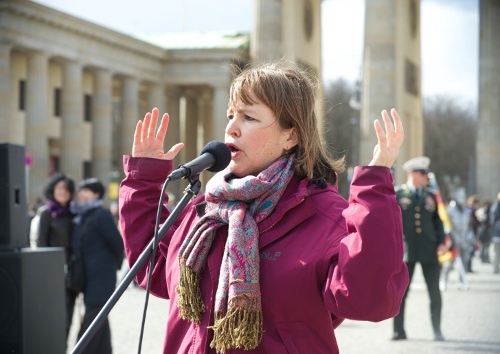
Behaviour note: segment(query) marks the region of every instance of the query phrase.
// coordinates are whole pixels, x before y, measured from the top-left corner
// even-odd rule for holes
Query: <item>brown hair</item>
[[[236,76],[231,85],[229,103],[229,107],[233,106],[237,97],[246,105],[251,105],[259,102],[264,104],[270,108],[277,118],[279,125],[283,130],[294,129],[298,139],[298,144],[289,153],[295,153],[295,171],[298,176],[312,180],[323,178],[335,185],[338,173],[344,172],[344,158],[337,160],[330,158],[320,138],[315,110],[315,91],[319,82],[310,74],[293,63],[283,60],[279,60],[253,67],[245,68],[238,73],[236,68]]]

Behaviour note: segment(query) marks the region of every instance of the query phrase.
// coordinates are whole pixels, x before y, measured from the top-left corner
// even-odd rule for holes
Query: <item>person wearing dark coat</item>
[[[84,296],[85,312],[82,325],[77,338],[80,339],[113,293],[116,285],[117,273],[121,266],[124,255],[123,241],[109,209],[103,207],[103,200],[105,189],[102,183],[97,178],[91,178],[83,181],[79,186],[77,197],[78,202],[76,206],[75,229],[73,240],[74,247],[81,247],[83,257],[85,285],[83,292]],[[98,353],[103,354],[112,353],[110,324],[107,318],[88,344],[83,352],[89,354]]]
[[[404,260],[409,270],[410,282],[402,301],[399,314],[393,320],[394,329],[392,340],[403,340],[407,338],[404,327],[405,311],[405,302],[409,289],[417,261],[421,265],[430,299],[431,320],[434,333],[434,339],[438,341],[444,341],[440,326],[442,301],[439,287],[440,269],[437,253],[445,251],[444,241],[445,237],[444,227],[438,213],[436,197],[431,190],[427,188],[428,182],[428,168],[431,160],[423,155],[412,159],[403,164],[403,168],[408,174],[407,182],[396,189],[396,198],[402,212],[404,247],[405,245]]]
[[[62,173],[57,173],[51,178],[44,191],[46,203],[37,209],[37,214],[32,221],[32,232],[36,247],[60,247],[64,249],[65,253],[65,263],[67,266],[69,258],[72,254],[71,241],[73,230],[73,223],[72,221],[74,216],[70,210],[70,206],[74,196],[75,188],[74,182],[72,178]],[[65,298],[66,306],[66,339],[68,338],[75,304],[78,294],[66,288]]]

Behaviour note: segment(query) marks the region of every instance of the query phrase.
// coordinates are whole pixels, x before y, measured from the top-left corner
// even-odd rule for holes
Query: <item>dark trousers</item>
[[[72,321],[75,304],[78,293],[73,292],[67,289],[66,288],[66,293],[65,297],[66,303],[66,339],[67,341]]]
[[[95,333],[82,353],[87,354],[112,354],[111,337],[111,333],[108,319],[106,318],[100,327]],[[85,332],[90,326],[92,322],[97,316],[104,305],[103,303],[101,306],[91,307],[86,307],[82,325],[78,335],[78,340],[82,337]]]
[[[439,287],[440,267],[438,263],[434,264],[421,264],[430,299],[430,306],[431,320],[434,332],[435,333],[441,333],[440,325],[442,301],[441,300],[441,295]],[[402,333],[404,329],[405,303],[408,293],[415,268],[416,262],[410,262],[406,263],[408,268],[410,283],[403,297],[399,314],[394,319],[393,326],[394,324],[394,332]]]

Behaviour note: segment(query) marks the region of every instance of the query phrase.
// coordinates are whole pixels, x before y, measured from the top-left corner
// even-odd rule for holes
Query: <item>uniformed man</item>
[[[404,163],[402,167],[408,174],[407,182],[396,189],[396,197],[402,211],[403,228],[405,249],[404,260],[407,265],[411,282],[416,263],[420,262],[430,298],[430,308],[432,325],[434,332],[434,339],[438,341],[444,340],[440,327],[441,307],[441,296],[439,287],[440,267],[438,260],[438,253],[445,250],[444,241],[445,235],[442,222],[438,214],[436,197],[428,188],[428,170],[430,162],[429,157],[421,156],[412,159]],[[399,314],[394,319],[394,327],[393,340],[403,340],[407,338],[404,325],[405,302],[410,286],[409,285],[403,298]]]

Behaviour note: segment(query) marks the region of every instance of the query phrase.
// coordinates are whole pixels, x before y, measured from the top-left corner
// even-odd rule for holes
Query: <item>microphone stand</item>
[[[120,283],[96,317],[72,350],[71,354],[79,354],[83,351],[107,317],[109,313],[135,276],[152,254],[152,250],[155,249],[158,244],[175,221],[190,199],[197,195],[201,187],[201,183],[199,180],[199,175],[194,175],[189,178],[190,185],[185,189],[185,193],[183,197],[176,206],[158,232],[157,237],[152,240],[141,254],[135,263]]]

